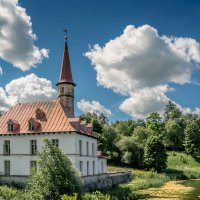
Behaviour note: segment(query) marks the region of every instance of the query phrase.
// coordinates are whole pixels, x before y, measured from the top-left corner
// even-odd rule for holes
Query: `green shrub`
[[[111,200],[110,195],[101,193],[102,192],[97,191],[92,193],[87,193],[82,196],[82,200]]]
[[[71,162],[65,154],[57,147],[53,145],[48,139],[44,140],[44,145],[41,152],[38,156],[37,169],[33,174],[28,183],[28,191],[34,199],[50,200],[56,200],[60,199],[63,194],[72,195],[76,192],[76,193],[80,194],[82,190],[82,186],[81,179],[74,167],[73,167]]]
[[[65,194],[61,197],[61,200],[77,200],[78,194],[76,193],[74,193],[73,196],[69,196]]]
[[[31,200],[31,198],[30,194],[29,194],[22,190],[18,190],[15,188],[10,187],[6,186],[0,186],[0,200]]]

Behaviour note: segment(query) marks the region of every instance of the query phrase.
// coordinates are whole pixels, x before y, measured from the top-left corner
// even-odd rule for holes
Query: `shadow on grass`
[[[200,156],[199,155],[196,155],[192,156],[196,162],[200,163]]]
[[[172,169],[169,168],[165,170],[166,175],[169,177],[170,177],[171,180],[186,180],[189,178],[183,173],[184,172],[180,170]]]

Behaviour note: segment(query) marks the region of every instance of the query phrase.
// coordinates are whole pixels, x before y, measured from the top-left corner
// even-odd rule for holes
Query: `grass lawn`
[[[175,182],[178,180],[196,179],[200,178],[200,163],[198,159],[195,159],[183,153],[177,152],[169,152],[168,155],[167,167],[166,172],[162,173],[158,173],[149,171],[135,169],[110,165],[108,167],[108,171],[132,171],[133,175],[133,179],[129,183],[121,184],[120,187],[128,187],[137,194],[144,196],[152,195],[160,195],[164,197],[163,195],[167,195],[173,197],[177,197],[178,200],[180,195],[186,195],[191,193],[189,192],[195,191],[195,188],[181,185],[182,182]],[[147,189],[151,187],[153,189]]]

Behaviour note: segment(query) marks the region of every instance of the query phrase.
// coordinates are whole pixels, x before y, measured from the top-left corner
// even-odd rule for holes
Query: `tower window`
[[[64,87],[61,87],[61,94],[64,94]]]

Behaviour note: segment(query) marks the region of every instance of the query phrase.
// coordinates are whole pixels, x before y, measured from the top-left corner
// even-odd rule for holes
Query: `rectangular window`
[[[83,141],[79,140],[79,154],[81,157],[82,153],[82,142]]]
[[[10,175],[10,161],[4,161],[4,174],[6,175]]]
[[[95,161],[93,161],[93,176],[95,173]]]
[[[30,174],[32,174],[32,171],[37,169],[37,165],[36,161],[30,161]]]
[[[35,130],[35,123],[33,122],[29,122],[29,131],[31,131]]]
[[[87,161],[87,175],[89,175],[89,161]]]
[[[64,94],[64,87],[61,87],[61,94]]]
[[[36,140],[32,140],[31,139],[30,144],[31,155],[36,155],[37,153],[37,141]]]
[[[83,172],[83,161],[80,161],[79,164],[79,169],[81,173],[82,176]]]
[[[8,126],[8,131],[11,132],[12,132],[14,128],[13,127],[13,123],[9,123]]]
[[[95,156],[94,143],[92,143],[92,156]]]
[[[89,144],[90,143],[86,142],[86,149],[87,153],[86,151],[88,157],[89,155]]]
[[[5,140],[4,143],[4,150],[3,148],[4,152],[4,155],[10,155],[10,141],[9,140]]]
[[[59,147],[59,140],[57,139],[53,139],[51,140],[53,145],[57,147]]]

